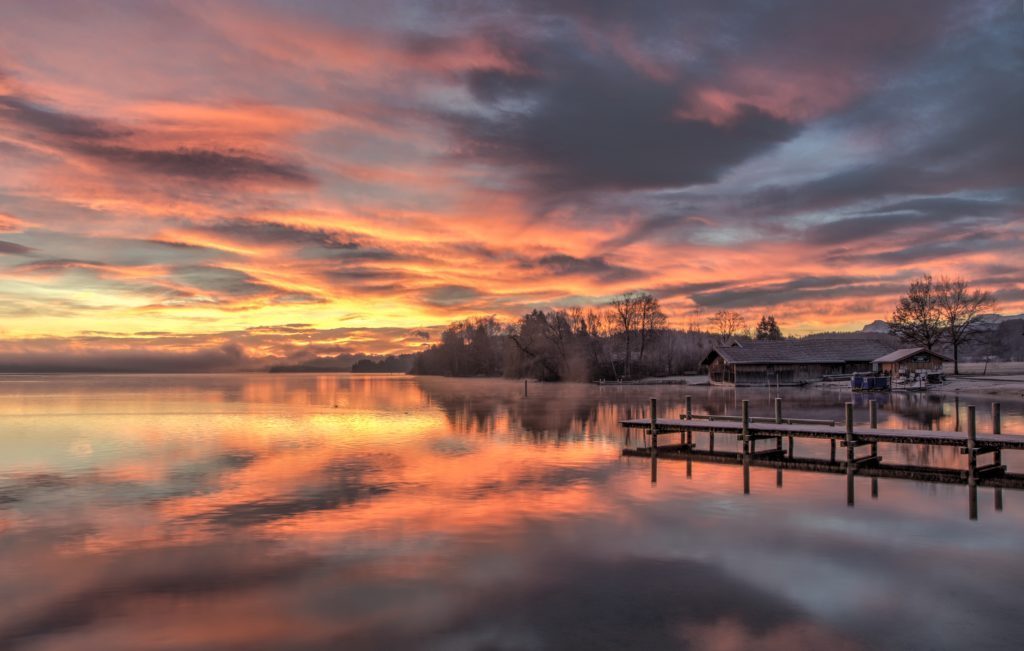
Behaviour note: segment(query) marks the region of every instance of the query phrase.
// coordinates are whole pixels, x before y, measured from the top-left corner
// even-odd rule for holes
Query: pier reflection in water
[[[737,415],[745,398],[754,414],[770,414],[776,393],[696,387],[609,387],[531,384],[527,398],[519,381],[334,375],[10,377],[0,379],[0,565],[6,607],[0,613],[0,648],[49,649],[329,649],[910,648],[1014,648],[1024,631],[1016,606],[1024,596],[1024,568],[1019,561],[1024,519],[1022,493],[1006,490],[999,514],[992,500],[978,500],[978,522],[962,517],[968,486],[854,476],[857,509],[848,509],[841,496],[847,476],[765,467],[755,458],[745,467],[695,457],[670,463],[622,456],[622,418],[641,415],[652,395],[667,412],[683,412],[686,392],[696,413]],[[894,397],[880,406],[879,426],[955,429],[955,403],[928,396]],[[849,394],[782,389],[789,415],[838,420]],[[886,462],[962,467],[959,451],[879,445]],[[829,458],[828,441],[796,440],[795,457]],[[1003,401],[1005,430],[1024,431],[1024,405]],[[714,449],[731,454],[743,451],[733,436],[721,435]],[[1019,453],[1006,451],[1002,460],[1012,472],[1024,469]],[[979,401],[978,431],[987,431],[987,405]],[[864,423],[867,407],[854,396],[856,419]],[[867,481],[880,499],[858,499]]]

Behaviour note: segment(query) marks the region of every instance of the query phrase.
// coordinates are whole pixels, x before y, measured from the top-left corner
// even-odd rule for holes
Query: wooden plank
[[[855,439],[871,442],[964,446],[967,442],[967,434],[960,432],[937,431],[902,429],[875,429],[856,427],[852,431]],[[812,438],[839,439],[846,438],[845,426],[779,424],[773,423],[751,423],[747,426],[752,433]],[[742,422],[717,419],[657,419],[658,431],[677,431],[684,430],[705,431],[712,429],[721,433],[742,433]],[[975,439],[977,444],[1005,449],[1024,449],[1024,435],[1012,434],[976,434]],[[621,426],[629,428],[650,428],[650,420],[629,419],[621,421]]]

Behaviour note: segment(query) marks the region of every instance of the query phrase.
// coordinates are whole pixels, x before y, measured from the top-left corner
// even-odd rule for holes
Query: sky
[[[0,2],[0,368],[27,370],[74,366],[84,369],[233,370],[321,357],[408,352],[432,343],[446,323],[478,314],[512,318],[533,309],[599,305],[628,290],[653,292],[677,327],[724,308],[754,319],[773,312],[786,334],[853,329],[885,316],[912,279],[924,273],[959,275],[994,293],[1003,314],[1024,312],[1024,10],[1017,0],[977,2],[936,0],[619,2],[612,0],[373,2],[41,2]]]

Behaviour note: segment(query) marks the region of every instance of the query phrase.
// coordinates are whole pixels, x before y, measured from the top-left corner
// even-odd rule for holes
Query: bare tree
[[[640,346],[638,359],[642,364],[648,342],[667,326],[667,317],[661,309],[658,299],[649,293],[638,295],[639,327],[639,333]]]
[[[742,315],[737,312],[733,311],[720,310],[713,315],[710,320],[713,329],[719,336],[722,342],[726,342],[734,336],[746,330],[748,326]]]
[[[622,296],[611,301],[610,319],[614,325],[614,334],[622,334],[624,341],[625,347],[624,376],[630,377],[632,362],[632,342],[640,321],[640,308],[639,297],[634,293],[627,293]]]
[[[950,278],[942,276],[933,288],[937,309],[945,331],[945,335],[952,348],[954,364],[954,374],[959,374],[959,347],[969,341],[977,334],[979,318],[983,313],[992,311],[995,307],[996,301],[989,292],[977,289],[971,290],[967,282],[962,277]]]
[[[945,332],[943,317],[939,307],[937,293],[931,275],[927,274],[912,282],[906,295],[901,297],[890,319],[887,323],[892,333],[903,340],[925,348],[930,351],[941,339]]]
[[[699,332],[704,318],[704,308],[699,305],[695,305],[688,315],[687,322],[687,332],[693,334]]]

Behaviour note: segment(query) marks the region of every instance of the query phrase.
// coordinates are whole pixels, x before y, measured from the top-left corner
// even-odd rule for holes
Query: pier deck
[[[966,433],[960,432],[896,429],[879,429],[856,425],[853,429],[854,440],[862,442],[937,445],[962,447],[967,445],[968,437]],[[764,423],[752,421],[745,426],[751,435],[772,438],[783,436],[824,439],[845,440],[846,428],[842,425],[819,425],[779,423]],[[731,433],[740,434],[745,430],[742,421],[707,418],[675,419],[657,418],[655,423],[658,433],[703,432]],[[975,435],[977,444],[983,446],[991,445],[1006,449],[1024,449],[1024,435],[1010,434],[979,434]],[[620,424],[625,428],[651,430],[650,418],[622,420]]]
[[[657,482],[657,457],[686,460],[688,478],[693,461],[743,465],[744,493],[750,490],[750,466],[776,468],[777,485],[781,486],[783,469],[847,474],[847,505],[854,506],[855,476],[871,477],[873,498],[877,496],[877,478],[905,479],[936,483],[967,484],[969,491],[969,518],[977,520],[977,491],[980,486],[995,489],[996,511],[1002,510],[1002,492],[1004,488],[1024,490],[1024,474],[1008,473],[1002,462],[1002,450],[1024,450],[1024,435],[1002,433],[1001,406],[993,402],[991,433],[977,433],[975,406],[967,406],[966,432],[878,428],[878,403],[869,400],[869,426],[854,426],[854,403],[846,402],[843,422],[782,417],[782,399],[776,397],[773,417],[751,417],[748,401],[744,399],[740,416],[704,416],[693,414],[691,397],[686,395],[685,412],[681,418],[660,418],[657,414],[657,400],[652,398],[648,418],[624,419],[620,423],[627,431],[627,446],[623,450],[623,456],[651,458],[651,482]],[[956,447],[968,460],[964,469],[884,463],[878,449],[879,443],[888,444]],[[795,456],[793,442],[795,438],[825,439],[830,441],[829,459]],[[742,452],[714,450],[716,434],[734,434],[742,445]],[[628,430],[640,430],[650,435],[650,445],[644,438],[634,447],[629,447]],[[694,433],[707,433],[707,450],[697,449]],[[659,435],[679,434],[678,442],[659,445]],[[757,449],[757,442],[774,439],[774,444]],[[837,459],[838,446],[845,447],[845,459]],[[868,447],[867,453],[858,457],[857,448]],[[989,463],[979,464],[979,457],[986,457]],[[788,447],[783,445],[783,438],[788,438]]]

